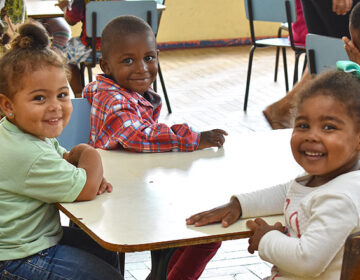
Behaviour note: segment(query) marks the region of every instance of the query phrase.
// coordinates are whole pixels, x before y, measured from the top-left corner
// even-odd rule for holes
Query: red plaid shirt
[[[193,151],[197,148],[200,138],[200,134],[194,131],[186,124],[177,124],[170,127],[165,124],[158,123],[161,107],[161,99],[156,93],[149,89],[147,93],[147,99],[143,96],[135,92],[122,88],[111,79],[98,74],[96,80],[86,86],[83,92],[85,98],[87,98],[92,105],[91,112],[91,131],[89,140],[89,144],[96,148],[109,149],[115,149],[121,147],[125,149],[137,152],[155,152],[178,151]]]

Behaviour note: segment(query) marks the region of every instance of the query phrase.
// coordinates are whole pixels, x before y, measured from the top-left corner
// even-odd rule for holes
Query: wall
[[[162,16],[157,39],[159,43],[166,42],[180,42],[198,40],[218,40],[236,38],[246,38],[250,37],[249,26],[248,20],[246,19],[243,0],[166,0],[165,4],[166,8]],[[258,36],[271,36],[276,35],[276,31],[279,23],[257,23],[255,27]]]

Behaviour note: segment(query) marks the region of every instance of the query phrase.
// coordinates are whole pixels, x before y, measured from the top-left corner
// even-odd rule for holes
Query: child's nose
[[[319,132],[320,133],[318,129],[314,128],[313,128],[309,130],[306,136],[307,136],[307,141],[315,142],[319,140],[319,134],[320,136]]]
[[[55,100],[56,101],[50,101],[48,106],[48,110],[51,111],[56,111],[61,109],[61,103],[59,101]]]
[[[147,71],[147,66],[146,62],[142,60],[143,61],[139,61],[136,65],[136,71],[141,73]]]

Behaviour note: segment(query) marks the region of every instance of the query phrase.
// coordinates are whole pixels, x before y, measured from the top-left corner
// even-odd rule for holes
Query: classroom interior
[[[257,50],[254,57],[249,100],[247,112],[243,112],[243,108],[250,41],[249,23],[245,16],[244,2],[236,0],[223,1],[219,0],[166,0],[166,7],[162,15],[157,40],[160,51],[159,58],[172,110],[171,115],[167,111],[160,82],[158,85],[158,92],[164,100],[159,122],[170,124],[186,122],[199,131],[217,128],[225,129],[230,135],[251,132],[268,131],[272,129],[262,114],[266,106],[283,97],[286,93],[282,61],[279,65],[278,81],[274,83],[275,48],[265,48]],[[261,279],[270,274],[271,265],[260,259],[256,253],[252,255],[247,252],[248,239],[224,241],[216,256],[208,264],[200,279],[207,280],[252,280]],[[150,252],[146,252],[126,253],[125,260],[125,280],[145,279],[151,270]],[[256,22],[257,34],[262,37],[275,36],[280,23]],[[289,49],[287,53],[289,81],[292,81],[294,65],[294,52]],[[73,29],[73,35],[77,34],[82,26],[76,25]],[[102,72],[98,65],[93,71],[93,76]],[[299,64],[303,64],[303,56]]]

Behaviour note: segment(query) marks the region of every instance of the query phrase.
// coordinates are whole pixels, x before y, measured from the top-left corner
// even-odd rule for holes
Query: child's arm
[[[76,201],[90,200],[94,199],[97,194],[101,194],[106,190],[111,193],[112,187],[103,177],[103,170],[102,165],[101,158],[99,154],[95,149],[90,146],[86,144],[79,144],[73,148],[70,152],[63,155],[63,158],[73,165],[84,169],[86,173],[87,179],[85,184]]]
[[[200,135],[200,140],[199,144],[197,148],[198,150],[213,147],[222,147],[225,141],[225,139],[224,135],[228,135],[226,131],[219,129],[213,129],[213,130],[201,132]]]
[[[227,227],[237,221],[241,216],[242,211],[241,210],[241,206],[237,198],[232,197],[229,203],[220,206],[207,211],[202,212],[194,215],[186,219],[186,224],[189,225],[201,226],[213,223],[220,222],[222,223],[223,227]]]
[[[186,223],[189,225],[201,226],[217,222],[221,222],[224,227],[227,227],[237,221],[241,216],[246,218],[260,216],[273,215],[282,213],[284,203],[288,186],[289,186],[290,182],[284,184],[280,184],[272,187],[249,193],[245,193],[231,198],[230,202],[216,208],[196,214],[186,219]]]
[[[358,64],[360,64],[360,52],[359,50],[350,39],[344,36],[342,39],[343,40],[345,44],[344,47],[348,55],[350,60]]]
[[[69,10],[70,1],[66,0],[58,0],[58,4],[54,4],[59,7],[64,13],[64,18],[69,25],[74,25],[82,19],[82,17],[81,13],[83,12],[82,9],[79,9],[80,5],[80,1],[78,1],[75,3],[74,4],[75,1],[72,2],[71,10]]]
[[[290,237],[277,230],[270,230],[259,238],[258,248],[260,257],[264,260],[274,264],[279,268],[300,277],[308,278],[316,277],[326,270],[328,266],[343,247],[347,236],[355,230],[359,228],[359,217],[356,207],[351,199],[343,194],[315,196],[311,199],[310,204],[303,205],[305,211],[311,215],[307,224],[300,227],[296,237]],[[292,218],[292,224],[296,226],[297,222]],[[254,245],[253,249],[256,249]]]
[[[279,222],[276,223],[272,226],[268,224],[261,218],[257,218],[254,220],[248,220],[246,224],[248,228],[252,231],[252,235],[249,239],[249,245],[248,249],[249,253],[253,254],[254,252],[258,250],[258,248],[261,238],[268,232],[273,230],[277,230],[284,234],[285,227]]]

